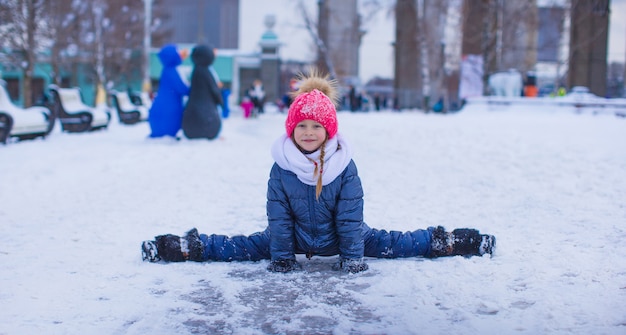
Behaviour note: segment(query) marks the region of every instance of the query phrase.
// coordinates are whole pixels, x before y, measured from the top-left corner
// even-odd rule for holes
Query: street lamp
[[[142,92],[151,92],[150,67],[150,57],[151,35],[151,24],[152,4],[153,0],[144,0],[145,5],[144,22],[144,62]]]

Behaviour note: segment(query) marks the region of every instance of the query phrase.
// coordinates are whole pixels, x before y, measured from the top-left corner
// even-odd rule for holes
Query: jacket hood
[[[214,62],[215,56],[212,46],[206,45],[199,45],[193,48],[191,55],[191,59],[195,66],[204,66],[208,67]]]
[[[164,67],[175,67],[181,64],[182,60],[175,45],[168,44],[159,51],[158,56],[160,60]]]

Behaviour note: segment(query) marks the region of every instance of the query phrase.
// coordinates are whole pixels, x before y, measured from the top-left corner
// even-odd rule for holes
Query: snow
[[[108,130],[82,134],[61,133],[58,126],[47,139],[12,143],[0,147],[0,305],[0,334],[442,334],[626,334],[626,119],[614,115],[564,112],[535,108],[523,110],[461,112],[453,115],[425,114],[417,111],[399,112],[339,113],[339,131],[352,142],[365,193],[365,219],[371,227],[403,231],[443,224],[446,228],[473,227],[497,236],[498,248],[494,257],[377,260],[368,258],[369,271],[354,275],[329,270],[336,258],[299,258],[305,271],[287,274],[267,273],[267,261],[235,263],[142,263],[139,248],[141,241],[165,233],[181,234],[195,226],[203,233],[248,234],[265,229],[265,191],[272,160],[269,153],[272,142],[284,131],[284,114],[268,113],[256,119],[244,119],[236,112],[224,121],[221,139],[213,141],[147,141],[148,124],[125,126],[113,121]]]

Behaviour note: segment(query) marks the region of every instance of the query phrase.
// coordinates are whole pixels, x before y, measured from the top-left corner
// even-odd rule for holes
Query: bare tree
[[[118,82],[127,82],[141,78],[141,65],[142,61],[141,54],[143,42],[143,5],[142,1],[122,0],[91,0],[87,2],[74,2],[74,11],[79,14],[77,23],[80,28],[81,34],[77,37],[76,44],[79,49],[79,60],[89,63],[90,77],[95,85],[105,84],[109,81]]]
[[[394,89],[395,89],[397,108],[414,108],[418,107],[422,99],[422,83],[421,64],[418,22],[417,18],[418,10],[416,0],[397,0],[395,11],[396,20],[395,63]]]
[[[603,97],[606,93],[607,67],[608,29],[609,24],[610,0],[597,0],[591,1],[571,0],[571,15],[569,53],[568,86],[587,86],[595,94]]]
[[[319,27],[317,21],[312,18],[310,13],[307,10],[302,0],[300,0],[298,4],[298,9],[302,18],[303,18],[305,24],[304,26],[316,45],[318,52],[317,66],[320,70],[329,74],[331,78],[337,78],[334,66],[328,50],[325,43],[320,36]]]
[[[317,54],[316,65],[323,71],[327,72],[334,78],[351,82],[359,75],[358,67],[359,57],[358,52],[363,35],[367,33],[366,27],[378,12],[384,8],[380,0],[364,0],[360,1],[328,0],[318,1],[318,17],[316,21],[308,12],[302,0],[298,4],[298,9],[305,22],[305,27],[314,41]]]
[[[536,0],[503,1],[501,6],[499,15],[501,18],[498,22],[499,26],[498,31],[497,70],[502,71],[514,68],[523,73],[533,70],[537,61],[537,43],[539,27],[539,21],[537,4]]]
[[[111,81],[119,85],[142,81],[145,58],[143,57],[145,20],[144,1],[134,0],[94,0],[104,2],[102,15],[100,19],[94,15],[94,31],[98,32],[96,23],[100,22],[101,29],[100,36],[101,44],[103,49],[101,53],[102,57],[104,83]],[[173,31],[160,28],[162,20],[170,15],[163,11],[162,0],[152,0],[152,18],[150,25],[151,43],[155,46],[161,46],[170,35]]]
[[[318,33],[328,49],[328,54],[333,64],[338,79],[344,83],[358,84],[359,68],[359,50],[363,33],[361,26],[361,17],[359,13],[357,0],[324,0],[318,1],[319,7]]]
[[[483,14],[484,12],[482,23],[482,38],[483,72],[483,89],[485,95],[489,94],[488,80],[490,75],[498,71],[499,49],[498,37],[499,37],[503,18],[501,14],[502,8],[502,2],[499,0],[483,0],[482,6]]]
[[[430,106],[431,101],[437,101],[447,96],[446,73],[445,31],[448,19],[449,5],[449,0],[403,0],[395,3],[396,24],[395,61],[395,87],[399,108],[424,107],[427,111]]]
[[[445,38],[444,34],[447,20],[448,6],[448,0],[423,0],[420,18],[421,33],[420,36],[422,61],[423,85],[423,89],[424,95],[434,102],[445,96],[446,89],[444,85],[445,71]],[[425,111],[430,108],[428,101],[425,101],[424,105]]]
[[[73,45],[75,37],[73,33],[75,26],[76,16],[72,9],[72,0],[58,0],[49,2],[48,16],[50,40],[49,46],[50,50],[50,62],[52,70],[51,78],[52,84],[61,85],[61,74],[70,70],[71,66],[70,60],[67,54],[69,46]]]
[[[31,83],[37,58],[37,54],[43,51],[42,43],[46,40],[41,35],[45,28],[46,21],[45,18],[47,6],[45,0],[0,0],[0,46],[6,47],[11,51],[6,58],[8,62],[24,70],[24,77],[22,89],[24,101],[24,106],[28,107],[32,105],[33,99],[31,89]]]
[[[538,17],[536,0],[511,1],[499,0],[464,0],[463,50],[463,54],[482,55],[483,63],[482,79],[483,83],[483,94],[489,94],[487,82],[490,75],[496,72],[514,68],[523,73],[534,68],[537,60],[537,45]]]
[[[86,65],[88,79],[96,86],[111,81],[120,84],[134,82],[141,78],[144,23],[143,2],[134,0],[88,0],[84,1],[66,0],[0,0],[0,45],[5,51],[4,62],[24,70],[23,92],[25,106],[32,105],[31,82],[35,63],[39,61],[49,61],[52,69],[51,77],[52,83],[61,84],[61,73],[71,73],[70,85],[78,85],[76,75],[79,71],[78,64]],[[155,19],[151,24],[154,43],[161,43],[170,32],[166,30],[154,33],[160,23],[160,19]],[[160,7],[160,0],[154,0],[153,10],[158,18],[166,16]]]

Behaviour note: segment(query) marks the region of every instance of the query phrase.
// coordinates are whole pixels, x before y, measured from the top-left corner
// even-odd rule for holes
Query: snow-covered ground
[[[436,225],[477,228],[497,236],[498,248],[495,257],[369,260],[370,271],[354,275],[330,271],[334,258],[301,259],[306,271],[287,274],[267,273],[267,262],[154,264],[141,262],[139,242],[164,233],[182,233],[195,226],[203,233],[248,234],[265,229],[265,188],[271,164],[270,145],[283,131],[284,114],[271,113],[246,121],[236,114],[224,122],[221,140],[212,141],[148,141],[149,125],[122,126],[113,121],[108,131],[82,134],[61,133],[58,126],[47,139],[12,143],[0,148],[0,334],[494,334],[626,334],[626,119],[608,115],[578,114],[535,109],[500,112],[461,112],[450,116],[417,112],[339,113],[340,131],[351,140],[365,192],[365,219],[371,227],[404,231]]]

